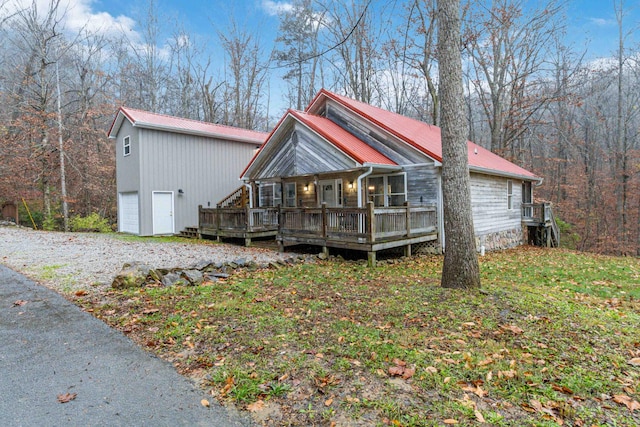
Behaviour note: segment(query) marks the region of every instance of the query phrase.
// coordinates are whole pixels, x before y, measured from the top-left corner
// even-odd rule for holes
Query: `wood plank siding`
[[[522,200],[521,181],[495,176],[471,173],[471,198],[475,233],[479,238],[506,230],[522,230],[521,204]],[[507,189],[509,180],[512,180],[512,205],[510,210],[508,207],[508,198]]]

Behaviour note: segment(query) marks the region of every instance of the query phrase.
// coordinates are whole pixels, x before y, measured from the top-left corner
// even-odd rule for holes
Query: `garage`
[[[119,193],[119,214],[118,223],[120,232],[136,234],[139,234],[139,198],[137,192]]]

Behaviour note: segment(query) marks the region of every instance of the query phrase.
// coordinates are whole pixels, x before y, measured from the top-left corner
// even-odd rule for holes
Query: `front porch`
[[[560,243],[560,233],[559,228],[556,222],[551,203],[546,202],[544,203],[522,203],[522,225],[528,227],[529,243],[536,246],[559,247]]]
[[[369,202],[366,208],[329,208],[324,204],[318,208],[207,208],[199,207],[199,231],[202,236],[210,236],[218,238],[231,237],[244,239],[246,245],[251,245],[251,239],[274,235],[282,252],[285,247],[302,244],[320,246],[325,253],[334,248],[362,251],[367,253],[369,265],[375,265],[377,251],[398,247],[404,247],[406,255],[411,255],[411,245],[438,240],[437,221],[437,214],[435,206],[412,206],[408,205],[397,207],[375,208],[373,203]]]

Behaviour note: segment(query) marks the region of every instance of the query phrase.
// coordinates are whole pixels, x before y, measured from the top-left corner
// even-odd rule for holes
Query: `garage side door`
[[[174,223],[173,212],[174,208],[173,201],[173,192],[153,192],[152,195],[153,227],[153,235],[166,235],[174,233]]]
[[[119,214],[118,223],[120,232],[139,234],[139,198],[137,192],[131,192],[127,193],[119,193]]]

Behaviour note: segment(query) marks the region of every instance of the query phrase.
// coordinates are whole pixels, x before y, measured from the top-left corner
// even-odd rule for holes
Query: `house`
[[[189,229],[197,230],[198,218],[198,205],[209,206],[224,197],[239,186],[238,176],[265,140],[268,134],[260,132],[185,119],[123,107],[118,110],[107,136],[116,141],[116,170],[118,201],[118,231],[145,236],[174,234]]]
[[[325,251],[332,247],[367,251],[371,263],[375,263],[376,251],[402,246],[408,254],[412,247],[441,251],[446,248],[442,217],[442,152],[440,128],[360,102],[322,89],[304,112],[288,110],[240,176],[249,194],[250,206],[234,206],[223,202],[218,209],[200,209],[200,233],[221,236],[243,237],[250,243],[251,233],[274,234],[282,247],[298,244],[320,245]],[[512,247],[527,241],[529,232],[547,231],[552,225],[551,211],[532,204],[534,187],[543,181],[540,177],[469,141],[468,152],[473,216],[478,250],[491,250]],[[547,233],[557,242],[558,237],[556,229]],[[534,217],[541,213],[550,217]]]

